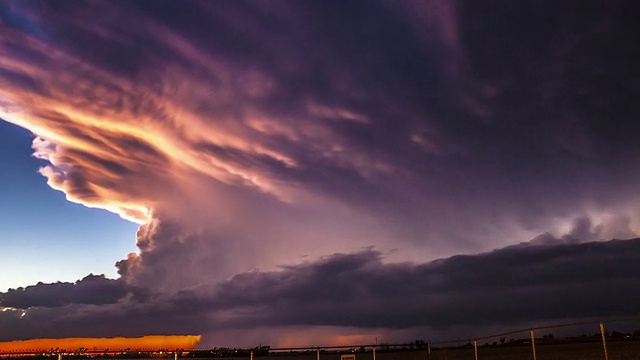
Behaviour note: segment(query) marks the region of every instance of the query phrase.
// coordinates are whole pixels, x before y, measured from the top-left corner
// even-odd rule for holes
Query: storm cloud
[[[150,329],[130,322],[143,319],[162,332],[186,330],[196,308],[212,316],[199,324],[205,332],[228,323],[232,326],[341,326],[399,328],[583,316],[610,316],[629,310],[633,295],[605,307],[601,294],[623,288],[631,292],[637,273],[622,260],[633,256],[637,242],[581,243],[616,238],[635,238],[640,231],[639,202],[640,159],[638,94],[632,34],[639,32],[632,1],[537,2],[411,1],[340,2],[336,1],[180,2],[162,1],[120,3],[97,1],[75,3],[7,1],[0,8],[0,118],[33,131],[35,156],[47,162],[40,170],[52,188],[63,191],[70,201],[108,210],[141,224],[137,237],[138,251],[117,262],[121,284],[158,293],[157,302],[134,302],[119,292],[99,307],[89,300],[25,301],[44,285],[5,297],[15,305],[32,304],[16,337],[49,332],[25,320],[42,314],[72,325],[86,316],[103,319],[118,311],[128,333]],[[590,268],[612,266],[607,276],[620,275],[616,289]],[[588,255],[600,246],[620,257],[621,261]],[[97,335],[109,333],[111,322],[82,329]],[[153,319],[183,313],[170,326]],[[480,254],[433,262],[428,261],[457,254]],[[516,312],[512,303],[528,304],[528,311]],[[536,237],[529,247],[507,248]]]
[[[114,303],[125,296],[136,292],[140,296],[142,293],[128,285],[122,280],[116,280],[108,279],[103,276],[90,274],[84,278],[73,283],[62,282],[47,284],[41,282],[37,284],[23,288],[11,289],[7,292],[0,295],[0,307],[6,307],[24,309],[35,307],[58,307],[73,304],[86,304],[101,305]]]
[[[546,323],[562,319],[607,318],[632,315],[640,298],[640,271],[637,266],[640,256],[640,239],[574,244],[538,245],[522,244],[474,256],[462,255],[421,264],[407,263],[385,263],[383,254],[370,250],[346,254],[331,254],[317,261],[293,266],[283,266],[280,270],[269,272],[252,271],[238,274],[213,286],[202,286],[181,291],[171,295],[159,294],[141,299],[122,297],[116,302],[88,300],[71,300],[66,307],[60,307],[60,294],[55,284],[35,286],[38,290],[24,291],[18,301],[14,291],[0,294],[4,305],[12,305],[15,309],[0,313],[2,339],[21,339],[55,329],[57,336],[107,336],[117,330],[119,335],[134,336],[195,331],[205,333],[267,328],[284,329],[290,326],[323,327],[358,327],[375,334],[393,336],[394,330],[416,329],[415,334],[435,336],[453,326],[473,328],[476,336],[487,335],[486,324],[516,327],[522,323]],[[217,341],[232,341],[232,337],[222,337]],[[96,290],[93,295],[106,292]]]

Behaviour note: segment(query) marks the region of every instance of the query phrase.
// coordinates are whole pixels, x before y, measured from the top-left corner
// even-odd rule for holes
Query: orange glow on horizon
[[[51,339],[41,339],[21,340],[6,342],[0,342],[0,352],[37,352],[48,351],[52,349],[75,350],[82,348],[91,351],[100,350],[117,350],[132,349],[137,350],[160,349],[180,349],[187,350],[195,348],[201,339],[201,335],[173,335],[167,336],[153,335],[134,338],[117,337],[113,338],[73,338]]]

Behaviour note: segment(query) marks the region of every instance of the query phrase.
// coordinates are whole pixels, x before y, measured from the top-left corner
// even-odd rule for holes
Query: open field
[[[602,344],[598,342],[580,343],[545,345],[537,345],[536,350],[537,360],[601,360],[605,358]],[[444,348],[442,349],[433,349],[430,356],[426,350],[414,351],[404,351],[376,352],[376,360],[474,360],[474,348]],[[533,358],[531,346],[498,346],[500,347],[478,348],[478,359],[497,360],[521,360]],[[621,341],[617,342],[611,342],[607,344],[609,360],[640,360],[640,341]],[[269,354],[268,358],[274,360],[316,360],[316,352],[311,352],[303,354],[295,354],[283,353]],[[321,352],[320,360],[340,360],[340,354]],[[356,360],[373,360],[373,355],[370,351],[366,353],[356,353]]]

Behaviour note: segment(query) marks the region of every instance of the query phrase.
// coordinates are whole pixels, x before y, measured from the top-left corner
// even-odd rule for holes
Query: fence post
[[[602,321],[599,325],[602,339],[603,346],[605,358],[605,360],[608,360],[608,353],[606,345],[605,332],[604,327]]]
[[[58,354],[58,360],[62,360],[62,354],[60,351]]]
[[[321,349],[317,348],[317,360],[320,360],[320,350]]]
[[[254,352],[252,349],[250,352],[250,360],[254,360]]]
[[[531,340],[533,356],[533,360],[537,360],[536,354],[535,337],[533,327],[530,331]]]
[[[178,360],[178,353],[176,350],[174,353],[174,360]]]
[[[431,357],[431,343],[432,342],[428,341],[428,356]]]
[[[474,356],[475,360],[478,360],[478,355],[477,342],[474,338],[473,346],[474,344]]]
[[[374,344],[373,349],[373,360],[376,360],[376,347]]]

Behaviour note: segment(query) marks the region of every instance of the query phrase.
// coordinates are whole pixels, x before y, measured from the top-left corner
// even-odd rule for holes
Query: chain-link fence
[[[42,351],[25,350],[12,352],[0,352],[0,357],[34,360],[70,360],[74,359],[119,360],[139,360],[146,359],[175,360],[184,359],[255,360],[261,358],[271,360],[479,360],[519,360],[523,359],[546,360],[640,360],[640,330],[616,331],[609,332],[607,328],[614,323],[626,323],[625,329],[633,329],[635,325],[640,325],[640,318],[626,318],[599,322],[586,322],[561,324],[523,329],[465,340],[445,341],[419,341],[401,344],[377,344],[336,346],[284,347],[276,348],[264,346],[249,349],[231,348],[193,349],[189,350],[169,349],[123,349],[119,350],[57,349]],[[585,331],[589,332],[578,336],[554,336],[550,331],[561,328],[566,332]]]

